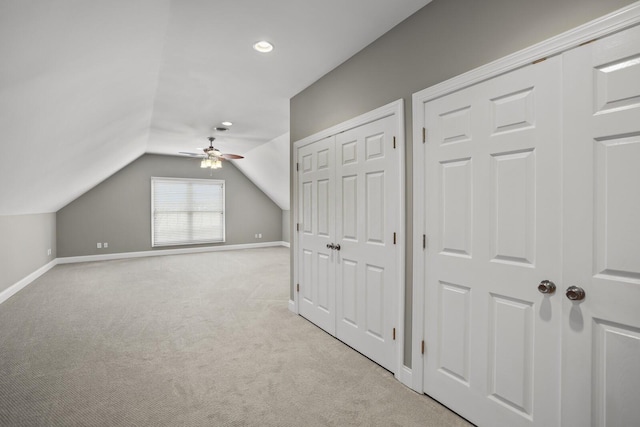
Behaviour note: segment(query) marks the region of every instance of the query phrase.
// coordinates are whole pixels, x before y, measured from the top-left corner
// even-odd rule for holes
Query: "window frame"
[[[184,246],[202,245],[216,243],[226,243],[226,183],[224,179],[212,179],[190,178],[162,177],[158,177],[152,176],[150,180],[150,191],[151,201],[150,205],[151,213],[151,247],[154,248],[161,247]],[[218,184],[221,186],[222,194],[222,208],[221,212],[222,216],[222,235],[220,240],[211,240],[194,242],[192,241],[188,242],[159,244],[155,243],[155,195],[154,186],[156,181],[197,182],[205,182],[208,184]]]

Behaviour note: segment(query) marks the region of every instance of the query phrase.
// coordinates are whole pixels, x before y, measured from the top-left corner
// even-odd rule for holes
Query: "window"
[[[152,177],[151,181],[152,211],[152,247],[163,246],[225,242],[224,195],[225,180],[189,179],[159,178]]]

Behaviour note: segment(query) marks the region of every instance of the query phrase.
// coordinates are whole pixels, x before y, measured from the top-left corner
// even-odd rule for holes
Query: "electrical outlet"
[[[47,255],[50,256],[52,252],[51,248],[49,248],[47,252]]]
[[[256,234],[255,233],[254,238],[258,238],[258,234]]]
[[[103,243],[103,248],[108,248],[108,243],[106,242]]]
[[[258,235],[258,238],[262,238],[262,234],[260,232]]]
[[[102,243],[98,242],[97,244],[97,248],[100,249],[102,248]]]

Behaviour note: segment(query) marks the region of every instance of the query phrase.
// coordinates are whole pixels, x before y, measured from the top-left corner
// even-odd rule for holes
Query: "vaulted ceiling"
[[[314,1],[284,0],[1,0],[0,5],[0,215],[54,212],[146,152],[173,155],[207,145],[206,137],[216,136],[216,147],[223,151],[247,155],[246,164],[238,167],[284,209],[288,209],[288,177],[272,172],[288,168],[289,99],[429,2],[425,0],[333,0]],[[251,48],[253,43],[266,38],[276,47],[271,54],[259,54]],[[212,130],[226,120],[235,123],[222,135]],[[266,157],[282,162],[282,166],[259,160]]]

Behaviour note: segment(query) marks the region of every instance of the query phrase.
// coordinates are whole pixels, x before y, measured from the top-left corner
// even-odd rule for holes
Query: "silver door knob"
[[[575,286],[572,286],[566,289],[566,295],[569,300],[576,301],[580,301],[584,299],[586,294],[583,288]]]
[[[331,243],[329,244],[328,244],[325,246],[329,249],[335,249],[335,246]]]
[[[333,247],[337,250],[340,251],[341,247],[340,244],[337,244]]]
[[[551,281],[547,280],[542,280],[538,286],[538,290],[543,294],[551,294],[555,293],[556,289],[556,285]]]

